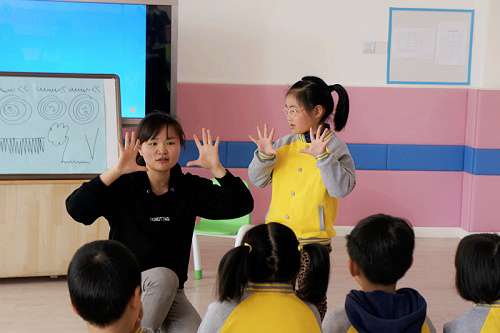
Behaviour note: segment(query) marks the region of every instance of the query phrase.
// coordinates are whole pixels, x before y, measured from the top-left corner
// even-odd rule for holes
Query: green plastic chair
[[[246,231],[251,228],[251,214],[248,214],[241,217],[232,219],[216,220],[201,218],[199,222],[194,229],[192,241],[192,246],[194,266],[194,276],[195,280],[202,279],[203,274],[202,271],[201,260],[197,236],[206,236],[230,238],[235,238],[235,246],[239,246],[241,244],[241,240]],[[213,183],[219,185],[216,179],[212,179]],[[244,183],[248,186],[246,182]]]

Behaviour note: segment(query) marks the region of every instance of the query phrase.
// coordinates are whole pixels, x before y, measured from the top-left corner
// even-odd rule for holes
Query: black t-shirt
[[[211,180],[189,174],[183,174],[178,164],[171,171],[168,192],[158,196],[152,192],[146,172],[139,172],[123,175],[109,186],[104,185],[99,176],[83,184],[66,199],[67,212],[78,222],[89,225],[102,215],[107,220],[110,226],[109,238],[123,243],[134,253],[143,271],[155,267],[166,267],[172,269],[178,276],[181,288],[187,279],[187,271],[189,260],[192,236],[196,216],[214,219],[225,219],[238,217],[250,213],[253,208],[253,199],[249,190],[240,178],[234,176],[228,171],[223,178],[218,179],[220,186],[214,185]]]

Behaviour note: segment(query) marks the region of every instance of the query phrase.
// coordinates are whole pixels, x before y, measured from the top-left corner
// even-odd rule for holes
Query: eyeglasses
[[[302,110],[295,107],[290,107],[284,106],[283,109],[283,113],[287,116],[291,118],[293,118],[298,115],[298,114],[302,112]]]

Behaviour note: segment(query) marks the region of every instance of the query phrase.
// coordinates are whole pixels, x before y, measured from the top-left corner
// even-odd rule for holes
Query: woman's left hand
[[[327,145],[333,136],[330,130],[326,129],[322,132],[322,126],[319,126],[316,132],[315,136],[311,127],[310,130],[310,136],[311,142],[309,146],[301,151],[303,153],[309,154],[315,157],[323,154],[326,150]]]
[[[199,139],[196,134],[193,136],[194,140],[199,152],[199,156],[197,160],[189,161],[187,164],[188,167],[201,167],[210,170],[216,178],[220,178],[225,175],[226,171],[220,162],[218,153],[219,141],[219,137],[217,136],[214,143],[212,140],[211,134],[209,129],[202,128],[202,143]]]

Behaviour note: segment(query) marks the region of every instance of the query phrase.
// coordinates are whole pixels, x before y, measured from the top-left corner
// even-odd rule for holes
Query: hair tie
[[[243,245],[249,248],[249,254],[252,250],[252,246],[248,243],[245,242]]]

